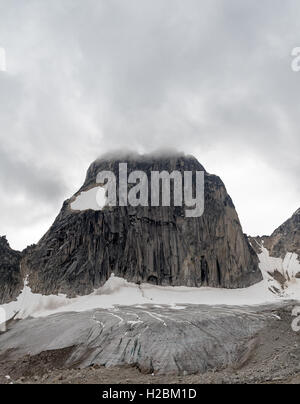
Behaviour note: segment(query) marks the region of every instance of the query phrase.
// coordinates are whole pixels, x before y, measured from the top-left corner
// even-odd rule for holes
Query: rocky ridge
[[[274,231],[271,236],[255,237],[250,237],[249,239],[252,246],[258,255],[261,261],[260,265],[262,270],[269,279],[271,285],[270,289],[276,293],[281,294],[290,286],[291,282],[295,285],[295,281],[300,278],[300,208],[291,217]]]
[[[22,285],[22,278],[20,270],[20,264],[22,256],[20,252],[14,250],[10,247],[5,235],[0,238],[0,302],[4,303],[12,300],[17,297],[21,289]]]

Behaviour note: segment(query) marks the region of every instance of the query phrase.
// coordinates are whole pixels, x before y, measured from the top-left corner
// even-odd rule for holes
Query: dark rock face
[[[293,214],[294,215],[273,232],[271,236],[266,236],[253,238],[249,238],[254,249],[255,248],[259,254],[260,253],[258,245],[262,245],[262,241],[270,253],[270,256],[278,258],[284,258],[288,252],[292,253],[296,253],[300,257],[300,208]]]
[[[205,172],[205,211],[203,216],[196,218],[185,218],[184,207],[106,207],[101,211],[88,210],[82,211],[73,211],[70,206],[73,199],[65,201],[60,213],[52,226],[36,247],[29,251],[23,261],[24,273],[29,274],[29,284],[35,292],[46,294],[57,293],[65,293],[70,296],[87,294],[103,285],[112,273],[133,282],[150,282],[160,285],[169,285],[206,286],[232,288],[247,287],[261,280],[261,274],[258,267],[258,259],[242,230],[235,208],[220,178]],[[96,177],[99,171],[110,170],[118,176],[119,162],[128,162],[128,174],[134,170],[141,170],[150,174],[151,170],[164,171],[205,171],[195,158],[178,155],[169,157],[138,156],[127,156],[121,159],[108,157],[97,160],[90,166],[84,184],[74,197],[96,185]]]
[[[262,252],[262,245],[268,250],[270,257],[281,258],[282,260],[286,257],[288,253],[294,253],[298,255],[298,259],[300,263],[300,209],[298,209],[290,219],[289,219],[273,232],[271,236],[255,237],[251,237],[248,239],[258,255]],[[289,283],[293,278],[300,279],[300,272],[295,273],[295,269],[291,271],[287,270],[275,270],[271,261],[268,273],[277,283],[277,286],[273,286],[270,290],[277,294],[283,293],[288,287]]]
[[[20,252],[15,251],[11,249],[8,242],[5,236],[0,238],[0,304],[6,303],[12,300],[18,296],[21,290],[23,284],[21,275],[20,270],[20,263],[22,255]]]
[[[266,248],[270,251],[271,256],[284,258],[284,257],[287,252],[291,252],[296,253],[300,258],[300,209],[298,209],[290,219],[289,219],[277,229],[274,232],[269,238],[265,238],[265,244]]]

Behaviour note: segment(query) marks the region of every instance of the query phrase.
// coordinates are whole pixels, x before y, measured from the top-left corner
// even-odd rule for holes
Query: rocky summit
[[[293,253],[297,255],[300,261],[300,207],[292,216],[275,230],[270,236],[254,237],[250,237],[251,244],[258,254],[262,252],[261,246],[264,246],[268,251],[271,257],[284,259],[287,253]]]
[[[300,208],[291,217],[274,231],[271,236],[266,236],[253,238],[249,238],[251,244],[256,251],[261,262],[260,267],[269,283],[269,289],[275,293],[287,297],[291,289],[295,288],[297,284],[296,280],[300,278]],[[293,292],[294,297],[299,297],[300,290],[299,287]]]
[[[265,247],[269,250],[271,255],[275,257],[279,257],[283,258],[287,252],[292,252],[296,254],[300,257],[300,208],[292,215],[293,216],[289,219],[273,232],[273,234],[269,237],[263,237],[264,241]]]
[[[65,201],[61,210],[53,225],[37,245],[27,251],[22,262],[22,272],[28,276],[28,281],[32,291],[44,294],[64,293],[71,296],[88,294],[100,287],[108,280],[112,273],[129,281],[137,283],[146,282],[158,285],[182,285],[199,287],[204,286],[232,288],[247,287],[261,280],[257,256],[243,233],[240,222],[233,203],[223,183],[219,177],[209,174],[194,157],[181,155],[154,156],[150,155],[125,155],[121,157],[105,156],[92,163],[88,170],[85,182],[79,191],[71,198]],[[98,172],[111,171],[118,177],[119,162],[128,164],[128,176],[132,171],[139,170],[149,174],[153,171],[181,171],[205,171],[205,210],[201,217],[191,218],[185,217],[185,206],[150,206],[106,206],[101,210],[73,210],[72,204],[81,194],[99,185],[96,181]]]

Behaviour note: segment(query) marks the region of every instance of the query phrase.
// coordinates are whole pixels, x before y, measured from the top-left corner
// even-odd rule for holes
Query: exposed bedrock
[[[280,258],[284,258],[287,253],[296,253],[300,259],[300,208],[291,217],[274,231],[271,236],[255,237],[250,238],[251,244],[258,254],[262,251],[259,247],[263,242],[265,249],[266,247],[272,257]]]
[[[269,256],[263,258],[264,264],[263,262],[264,269],[276,282],[275,291],[280,292],[288,287],[290,282],[300,278],[300,208],[291,217],[274,231],[271,236],[255,237],[250,237],[249,239],[257,254],[261,254],[263,251],[263,246],[268,252]],[[261,255],[266,255],[265,253]]]
[[[23,286],[23,282],[22,277],[20,271],[20,264],[22,255],[21,253],[10,248],[9,244],[5,236],[0,237],[0,304],[8,302],[12,300],[18,296]]]
[[[271,256],[284,258],[285,254],[288,252],[296,253],[300,259],[300,208],[292,215],[293,216],[289,219],[273,232],[273,234],[269,237],[264,238],[266,247],[270,252]]]
[[[220,178],[205,171],[205,210],[203,216],[195,218],[185,218],[185,207],[106,207],[99,211],[92,210],[78,211],[71,210],[71,203],[82,192],[96,186],[96,176],[100,171],[111,170],[118,176],[119,162],[128,162],[128,174],[134,170],[144,171],[150,176],[150,171],[203,171],[204,169],[194,157],[178,155],[163,157],[128,155],[121,158],[104,157],[94,162],[89,168],[84,185],[72,198],[66,201],[54,223],[36,247],[29,250],[22,262],[22,271],[29,275],[29,284],[33,291],[45,294],[64,293],[70,296],[87,294],[103,285],[112,273],[133,282],[148,282],[160,285],[183,285],[199,287],[204,286],[232,288],[247,287],[261,280],[261,274],[258,267],[258,259],[242,230],[240,222],[233,203]]]

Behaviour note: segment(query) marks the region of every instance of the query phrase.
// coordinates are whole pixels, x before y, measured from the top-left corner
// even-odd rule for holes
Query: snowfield
[[[19,319],[30,317],[42,317],[57,313],[68,312],[81,312],[100,308],[109,309],[115,306],[138,306],[150,304],[159,306],[166,305],[174,309],[183,309],[184,305],[197,304],[207,305],[246,306],[273,303],[283,300],[300,300],[300,279],[296,279],[295,275],[300,272],[300,265],[297,255],[288,253],[284,259],[270,257],[268,251],[262,246],[262,252],[259,256],[261,269],[264,280],[256,285],[243,289],[228,289],[181,287],[164,287],[147,284],[137,285],[112,275],[108,281],[103,286],[89,295],[72,298],[68,298],[64,295],[53,295],[45,296],[33,293],[25,280],[23,290],[16,301],[0,306],[0,309],[5,309],[7,320],[15,316]],[[271,291],[272,288],[280,289],[280,284],[268,273],[272,273],[276,270],[283,274],[287,279],[286,287],[276,294]]]
[[[143,305],[147,304],[156,305],[168,305],[175,309],[181,309],[186,304],[227,305],[256,305],[280,300],[280,298],[269,291],[266,287],[265,281],[248,288],[232,290],[228,289],[200,288],[178,287],[167,287],[155,286],[148,284],[136,285],[118,277],[112,276],[105,284],[105,285],[90,295],[73,298],[68,298],[64,295],[53,295],[45,296],[33,293],[26,283],[22,292],[18,297],[17,301],[1,306],[5,311],[8,319],[17,313],[16,318],[37,317],[41,317],[56,313],[68,312],[72,311],[79,312],[100,308],[112,308],[118,305]]]
[[[287,253],[284,259],[279,258],[271,257],[268,250],[264,247],[260,246],[262,253],[258,255],[260,261],[259,265],[265,281],[269,288],[274,290],[278,290],[280,295],[285,298],[289,299],[293,299],[300,300],[300,280],[295,277],[300,274],[300,262],[297,254],[293,253]],[[277,281],[272,276],[276,271],[281,274],[286,281],[284,285],[282,285]]]

